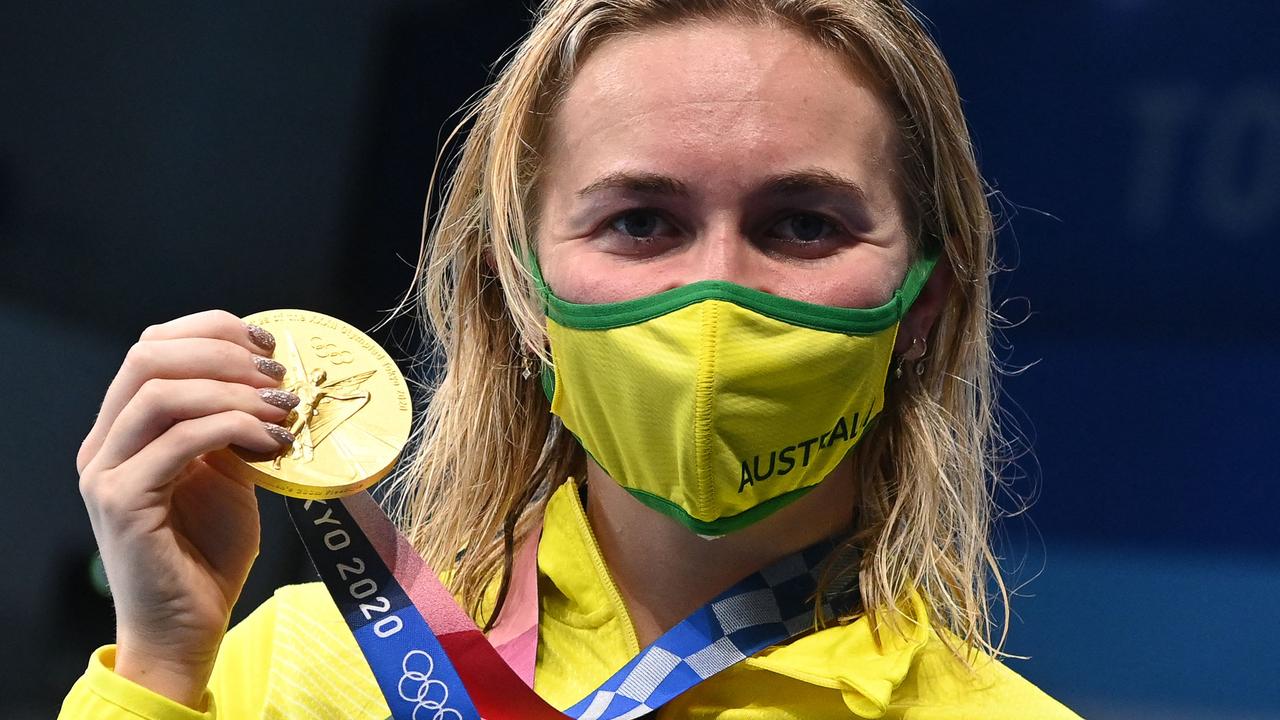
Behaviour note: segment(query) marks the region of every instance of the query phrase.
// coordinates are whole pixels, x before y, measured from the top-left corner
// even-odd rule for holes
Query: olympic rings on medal
[[[461,714],[456,710],[446,707],[449,695],[449,688],[444,682],[431,678],[434,668],[434,662],[431,656],[424,651],[415,649],[406,654],[402,661],[403,674],[397,685],[401,699],[417,704],[411,714],[414,720],[462,720]]]

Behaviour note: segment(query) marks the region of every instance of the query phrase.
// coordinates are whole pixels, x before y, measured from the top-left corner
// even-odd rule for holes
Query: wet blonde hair
[[[465,137],[417,268],[414,286],[399,309],[416,302],[440,365],[430,404],[415,437],[413,461],[399,476],[393,514],[428,562],[449,575],[452,589],[481,621],[491,621],[498,611],[485,612],[487,591],[496,585],[499,608],[509,579],[513,552],[541,516],[544,501],[561,482],[585,472],[584,452],[551,414],[536,372],[526,378],[528,348],[545,348],[544,314],[525,260],[533,250],[533,198],[547,126],[582,60],[610,36],[694,20],[750,21],[795,30],[878,78],[882,96],[895,113],[900,143],[900,178],[917,245],[940,242],[956,280],[927,344],[929,354],[921,376],[909,371],[892,385],[887,410],[874,430],[853,452],[859,490],[855,532],[847,541],[862,550],[829,570],[828,579],[857,576],[864,608],[878,627],[900,629],[906,597],[914,591],[926,602],[930,623],[958,641],[956,648],[993,650],[990,602],[997,599],[1007,619],[1007,593],[988,539],[1003,448],[995,422],[989,279],[994,260],[992,219],[953,79],[941,54],[911,9],[897,0],[550,0],[538,9],[532,30],[512,52],[495,81],[467,110],[452,138]]]

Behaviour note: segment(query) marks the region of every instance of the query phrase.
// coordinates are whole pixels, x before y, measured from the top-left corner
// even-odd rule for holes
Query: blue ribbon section
[[[480,715],[437,638],[341,501],[316,501],[287,498],[288,511],[310,557],[356,639],[396,720],[480,720]]]

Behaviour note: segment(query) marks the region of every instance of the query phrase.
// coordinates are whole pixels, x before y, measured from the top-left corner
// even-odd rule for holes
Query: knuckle
[[[164,334],[164,324],[153,324],[146,327],[139,336],[139,341],[148,341],[157,339]]]
[[[243,433],[256,432],[261,426],[262,421],[251,413],[241,410],[237,410],[231,412],[237,433]]]
[[[237,328],[243,323],[236,315],[224,309],[215,309],[207,311],[207,317],[218,325],[230,329]]]
[[[115,493],[111,491],[112,483],[104,476],[105,472],[99,469],[89,469],[81,477],[79,483],[79,489],[86,506],[94,510],[107,511],[111,509],[119,494],[118,489]]]
[[[92,458],[92,454],[89,448],[83,442],[78,452],[75,461],[77,473],[83,481],[85,471]]]
[[[87,472],[82,472],[79,477],[78,486],[82,499],[84,499],[87,505],[92,505],[96,495],[97,484],[94,480],[94,474]]]
[[[259,440],[261,421],[248,412],[237,410],[226,413],[227,417],[226,441],[231,444],[237,444],[252,443]]]
[[[111,485],[107,483],[97,483],[92,505],[100,514],[108,517],[119,514],[124,506],[124,494],[118,486],[110,490]]]
[[[153,348],[150,341],[139,341],[130,347],[125,356],[124,365],[130,368],[141,369],[148,367],[154,357],[153,352]]]
[[[225,322],[232,323],[238,325],[241,321],[236,315],[225,309],[218,308],[211,311],[216,317]]]
[[[236,435],[239,429],[239,422],[234,412],[225,411],[204,418],[204,422],[198,424],[196,430],[205,437],[212,436],[220,440],[228,440]]]
[[[171,381],[160,378],[148,378],[139,388],[134,397],[141,403],[149,407],[154,407],[160,404],[167,397],[170,390]]]
[[[202,423],[198,420],[186,420],[174,424],[165,433],[169,439],[179,445],[188,445],[198,440],[202,434],[201,429]]]

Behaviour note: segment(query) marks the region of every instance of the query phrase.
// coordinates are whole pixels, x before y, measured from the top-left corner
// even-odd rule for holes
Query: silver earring
[[[913,337],[909,349],[904,353],[898,357],[893,372],[894,380],[900,380],[903,376],[903,366],[906,360],[907,355],[911,353],[917,345],[923,342],[919,337]],[[918,376],[922,371],[917,367],[916,372]]]
[[[928,353],[928,349],[926,341],[922,338],[913,338],[912,347],[914,348],[916,340],[918,339],[923,348],[919,357],[913,363],[915,372],[918,377],[923,375],[925,371],[925,365],[924,361]]]

